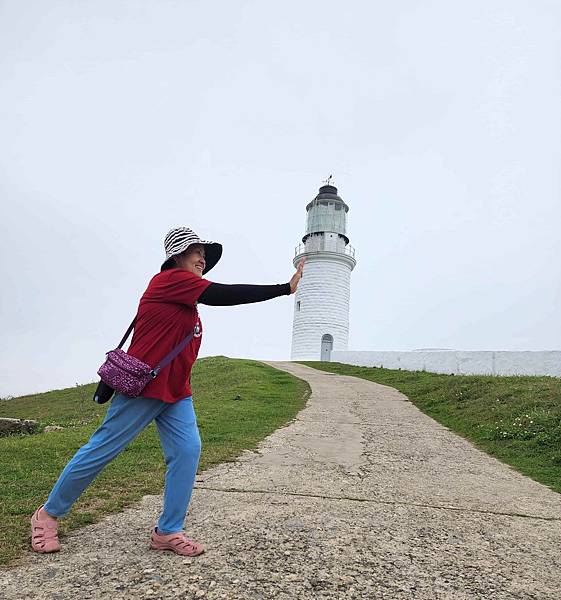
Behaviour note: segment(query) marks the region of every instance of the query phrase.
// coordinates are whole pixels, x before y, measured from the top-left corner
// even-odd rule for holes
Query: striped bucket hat
[[[192,230],[186,227],[177,227],[169,231],[166,235],[164,241],[164,247],[166,254],[166,259],[161,267],[162,271],[169,268],[173,262],[173,257],[183,252],[192,244],[202,244],[205,249],[205,268],[202,274],[205,274],[213,268],[219,260],[222,254],[222,245],[216,242],[203,240]]]

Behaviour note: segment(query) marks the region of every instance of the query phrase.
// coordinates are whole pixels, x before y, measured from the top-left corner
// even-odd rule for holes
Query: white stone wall
[[[529,375],[538,375],[561,376],[561,351],[416,351],[402,352],[380,351],[340,351],[331,353],[331,361],[361,366],[382,367],[393,369],[414,370],[423,370],[436,373],[457,374]]]
[[[319,360],[321,356],[321,339],[324,334],[331,334],[333,338],[333,350],[346,350],[348,346],[349,321],[350,278],[354,261],[345,255],[329,252],[305,254],[306,261],[303,276],[299,283],[294,300],[294,314],[291,359],[296,360]],[[298,302],[300,302],[300,310],[298,310]]]

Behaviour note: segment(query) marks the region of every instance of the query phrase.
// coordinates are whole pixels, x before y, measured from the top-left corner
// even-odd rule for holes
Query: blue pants
[[[65,516],[80,495],[105,466],[119,454],[152,420],[156,421],[167,467],[165,482],[163,510],[158,522],[158,531],[165,534],[178,532],[182,530],[194,483],[200,455],[201,443],[191,396],[172,404],[155,399],[140,397],[130,398],[118,393],[114,398],[101,425],[93,434],[88,442],[81,447],[64,469],[49,496],[44,508],[50,515],[57,517]]]

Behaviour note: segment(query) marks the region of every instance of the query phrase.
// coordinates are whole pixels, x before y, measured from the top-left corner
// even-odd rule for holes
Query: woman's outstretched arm
[[[280,296],[294,294],[301,278],[304,265],[304,259],[302,259],[297,266],[296,272],[288,283],[283,284],[265,285],[258,285],[236,284],[231,285],[215,283],[211,283],[200,296],[198,301],[203,304],[218,306],[227,306],[250,303],[265,301]]]
[[[198,302],[202,304],[217,306],[227,306],[250,303],[265,301],[283,295],[291,295],[290,283],[271,285],[257,285],[235,284],[231,285],[216,283],[211,283],[200,296]]]

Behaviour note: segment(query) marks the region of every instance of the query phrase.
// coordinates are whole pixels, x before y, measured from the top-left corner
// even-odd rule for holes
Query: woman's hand
[[[291,279],[289,283],[291,291],[291,295],[295,293],[299,282],[302,276],[303,267],[306,259],[302,258],[297,266],[296,272]]]

